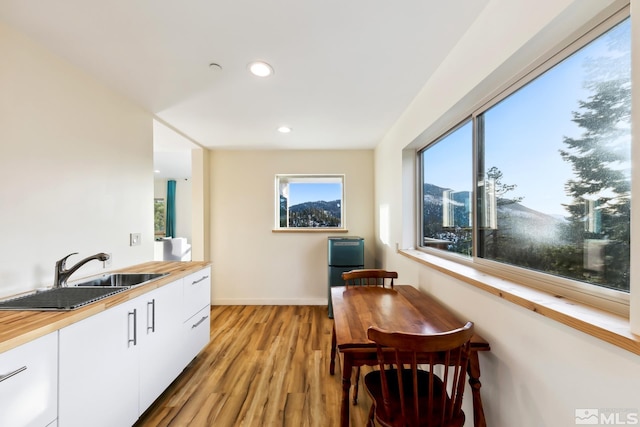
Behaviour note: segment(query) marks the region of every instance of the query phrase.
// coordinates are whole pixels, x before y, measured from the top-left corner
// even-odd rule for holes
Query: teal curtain
[[[167,183],[167,194],[166,217],[166,237],[175,237],[176,212],[175,214],[176,180],[169,180]]]

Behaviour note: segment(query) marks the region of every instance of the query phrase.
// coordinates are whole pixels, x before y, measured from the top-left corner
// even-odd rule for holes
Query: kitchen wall
[[[375,192],[376,230],[387,230],[376,234],[376,251],[385,267],[399,271],[400,283],[413,283],[445,303],[461,316],[474,321],[478,330],[491,344],[492,352],[480,355],[482,391],[488,424],[495,427],[562,427],[575,425],[576,410],[583,408],[630,408],[639,413],[640,357],[497,297],[396,254],[395,242],[404,247],[414,246],[411,166],[412,141],[418,137],[433,137],[462,118],[508,82],[513,76],[612,2],[559,0],[538,2],[514,2],[510,0],[492,0],[473,26],[375,150],[376,187]],[[633,21],[634,34],[640,34],[640,18]],[[635,103],[640,97],[640,85],[634,84]],[[636,231],[631,240],[640,241],[640,232]],[[640,57],[639,46],[634,46],[636,58]],[[634,125],[640,118],[635,109]],[[470,415],[468,398],[464,405]],[[636,125],[634,139],[640,136]]]
[[[69,259],[69,266],[87,256],[103,251],[113,254],[112,269],[151,260],[153,256],[153,188],[152,119],[149,114],[103,86],[91,77],[5,26],[0,25],[0,223],[3,232],[0,247],[0,297],[52,284],[55,261],[72,252],[80,253]],[[103,271],[102,263],[93,260],[74,275],[80,277]],[[133,247],[129,246],[129,232],[142,233],[142,245]]]
[[[327,237],[337,234],[329,232],[273,232],[275,217],[275,174],[345,174],[345,200],[348,235],[365,237],[365,262],[367,267],[374,267],[373,193],[374,192],[373,150],[357,151],[340,150],[322,151],[219,151],[210,152],[211,216],[212,303],[217,304],[327,304]]]

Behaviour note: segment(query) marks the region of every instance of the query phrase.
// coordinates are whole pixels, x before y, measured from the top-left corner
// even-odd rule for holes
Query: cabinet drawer
[[[57,418],[57,380],[58,348],[57,331],[8,351],[0,354],[0,426],[17,426],[40,427],[47,426]]]
[[[211,271],[209,267],[187,276],[183,279],[184,296],[183,317],[184,320],[189,319],[197,313],[204,307],[210,307],[211,283]]]
[[[208,305],[201,310],[183,324],[183,336],[185,340],[184,345],[184,350],[185,364],[187,364],[209,343],[210,337],[210,308]]]

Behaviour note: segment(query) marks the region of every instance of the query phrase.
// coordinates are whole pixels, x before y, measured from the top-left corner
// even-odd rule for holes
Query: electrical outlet
[[[141,234],[139,233],[130,233],[130,246],[137,246],[141,244]]]

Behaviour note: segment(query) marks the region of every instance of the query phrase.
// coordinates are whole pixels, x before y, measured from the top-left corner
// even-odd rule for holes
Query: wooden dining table
[[[331,287],[331,294],[333,303],[334,327],[330,360],[330,375],[335,374],[335,359],[337,350],[342,354],[343,365],[342,370],[342,389],[340,425],[344,427],[349,426],[349,393],[351,386],[352,371],[354,367],[366,365],[372,366],[377,364],[375,344],[367,338],[367,330],[371,325],[388,330],[424,334],[445,332],[464,326],[469,319],[461,320],[443,305],[431,296],[409,285],[397,285],[393,288],[359,286],[349,287]],[[475,333],[471,341],[471,353],[467,369],[473,400],[473,418],[475,427],[486,427],[486,423],[480,393],[480,369],[478,351],[489,351],[490,347],[488,342]]]

